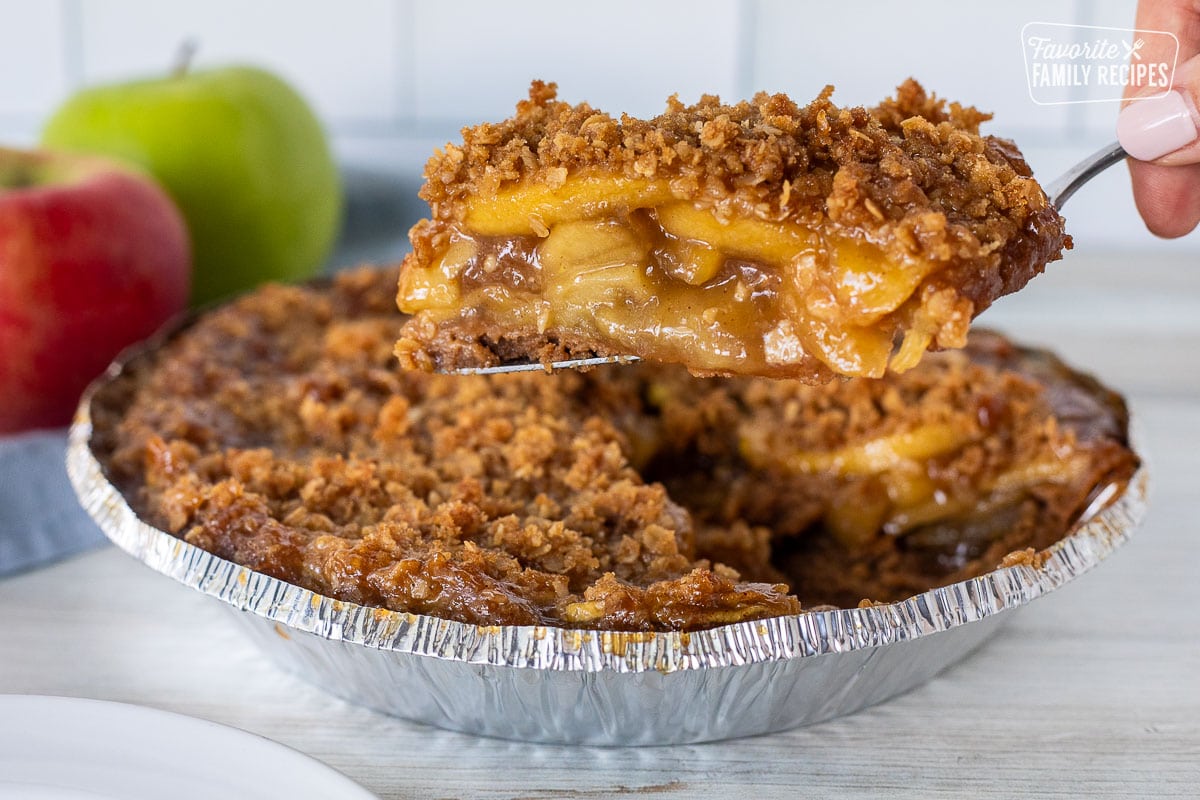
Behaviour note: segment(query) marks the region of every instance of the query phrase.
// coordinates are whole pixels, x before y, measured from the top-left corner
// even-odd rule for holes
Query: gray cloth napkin
[[[65,468],[66,430],[52,430],[0,436],[0,576],[31,568],[95,546],[105,541],[104,536],[79,504],[67,477]]]

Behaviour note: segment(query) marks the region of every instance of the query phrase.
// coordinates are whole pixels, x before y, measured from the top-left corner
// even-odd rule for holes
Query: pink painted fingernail
[[[1178,91],[1174,90],[1159,98],[1133,101],[1119,113],[1117,124],[1118,139],[1128,154],[1138,160],[1151,161],[1175,151],[1195,140],[1198,135],[1196,113],[1185,97]]]

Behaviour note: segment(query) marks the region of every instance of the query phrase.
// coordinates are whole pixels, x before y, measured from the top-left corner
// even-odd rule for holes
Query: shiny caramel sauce
[[[432,312],[435,320],[455,317],[466,308],[504,330],[569,331],[606,341],[612,350],[664,362],[686,363],[694,372],[777,374],[808,353],[841,375],[873,377],[914,367],[939,328],[922,322],[922,300],[914,293],[938,265],[922,258],[894,256],[860,230],[853,234],[749,217],[720,218],[712,211],[675,198],[666,182],[580,176],[555,189],[531,185],[472,202],[442,254],[430,267],[406,269],[401,277],[400,306],[407,313]],[[898,331],[907,331],[898,350],[893,349]]]

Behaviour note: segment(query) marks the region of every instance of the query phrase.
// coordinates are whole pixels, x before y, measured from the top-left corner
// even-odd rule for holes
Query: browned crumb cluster
[[[759,93],[751,101],[728,105],[709,95],[689,106],[672,97],[664,114],[649,120],[611,116],[584,103],[573,105],[557,100],[555,84],[536,81],[512,118],[463,129],[461,145],[449,144],[429,160],[421,193],[433,214],[411,229],[412,266],[428,267],[442,256],[463,219],[467,202],[524,183],[555,186],[582,171],[632,178],[669,180],[675,196],[727,218],[741,216],[866,232],[893,257],[917,256],[948,264],[921,285],[922,297],[942,293],[941,306],[956,303],[953,314],[947,309],[934,342],[937,347],[962,347],[967,333],[958,306],[970,317],[981,313],[998,297],[1018,290],[1072,245],[1060,215],[1050,204],[1013,142],[979,133],[979,125],[992,115],[932,97],[911,78],[899,87],[896,96],[873,108],[835,106],[831,86],[805,107],[780,94]],[[414,318],[401,338],[398,353],[409,368],[478,366],[518,354],[550,359],[609,352],[602,346],[560,331],[549,337],[483,328],[469,312],[452,322]],[[802,367],[808,383],[829,380],[833,373],[811,358]]]
[[[145,519],[225,558],[335,598],[482,624],[536,624],[623,630],[682,630],[792,613],[805,606],[893,599],[994,568],[1011,551],[1045,547],[1062,536],[1098,486],[1130,476],[1137,459],[1124,445],[1125,416],[1119,399],[1047,356],[1020,352],[997,336],[983,336],[965,353],[940,353],[906,375],[814,387],[787,381],[693,378],[681,370],[645,366],[574,373],[463,377],[400,372],[389,353],[401,317],[389,303],[396,272],[362,270],[340,276],[328,287],[268,287],[203,317],[154,356],[135,364],[94,402],[94,446],[111,477]],[[836,450],[938,422],[967,432],[970,443],[929,461],[926,471],[959,514],[898,530],[829,524],[834,505],[881,510],[880,476],[797,468],[790,455]],[[1084,468],[1066,469],[990,508],[980,487],[995,484],[1017,462],[1049,454]]]

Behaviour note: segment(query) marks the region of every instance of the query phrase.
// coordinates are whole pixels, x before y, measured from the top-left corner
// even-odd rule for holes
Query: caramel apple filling
[[[1089,466],[1087,457],[1077,453],[1063,456],[1034,452],[1025,459],[1017,458],[1000,473],[981,476],[969,486],[938,480],[939,464],[957,457],[986,438],[988,431],[964,414],[947,421],[922,424],[911,429],[834,450],[782,452],[772,441],[771,431],[752,427],[739,438],[739,452],[752,468],[794,475],[801,480],[821,475],[832,476],[840,482],[870,486],[872,491],[834,499],[826,510],[824,524],[833,537],[851,549],[871,541],[881,533],[902,538],[926,526],[976,515],[994,515],[1001,525],[1007,524],[1002,511],[1022,503],[1034,488],[1048,484],[1069,485],[1082,479]]]
[[[538,336],[581,338],[598,343],[595,350],[688,365],[693,372],[789,376],[804,353],[813,355],[831,371],[846,376],[881,377],[889,366],[898,373],[914,366],[935,337],[942,346],[961,346],[973,311],[971,301],[919,287],[944,264],[905,251],[883,230],[866,233],[741,217],[722,219],[710,210],[675,198],[668,182],[580,176],[552,189],[538,183],[468,202],[464,221],[452,230],[446,248],[430,266],[406,269],[400,281],[399,306],[409,314],[424,314],[435,324],[457,317],[464,307],[498,331],[535,331]],[[904,332],[900,349],[892,347],[899,330]]]
[[[588,107],[555,102],[553,87],[536,83],[511,120],[464,130],[463,147],[449,145],[430,160],[422,193],[433,214],[410,232],[414,250],[401,267],[398,308],[411,315],[395,348],[403,367],[437,371],[492,366],[511,360],[544,361],[620,354],[685,365],[694,375],[745,374],[822,383],[837,375],[875,378],[913,368],[927,350],[963,347],[970,320],[1000,295],[1018,289],[1068,245],[1061,222],[1012,144],[977,134],[983,114],[931,99],[913,82],[877,109],[840,109],[829,102],[828,92],[803,109],[779,94],[728,107],[709,97],[689,108],[672,100],[666,114],[652,120],[616,119]]]

